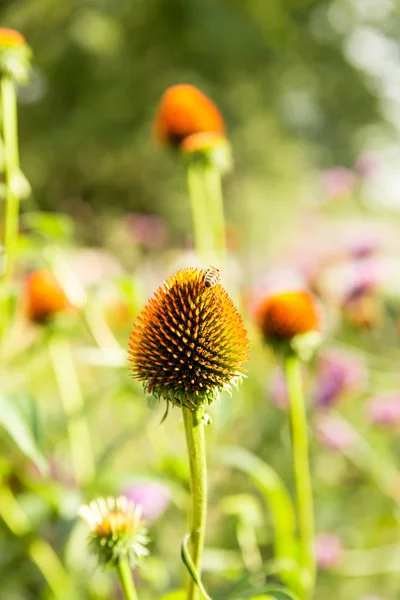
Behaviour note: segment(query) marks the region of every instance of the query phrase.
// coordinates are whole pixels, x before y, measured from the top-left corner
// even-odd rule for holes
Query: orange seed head
[[[26,281],[27,314],[32,321],[39,323],[43,323],[57,313],[67,310],[70,306],[68,299],[55,277],[49,270],[37,270],[30,274]]]
[[[207,403],[211,403],[223,389],[228,391],[241,380],[248,357],[248,338],[242,319],[227,293],[219,282],[211,286],[205,285],[206,269],[187,268],[179,271],[167,279],[158,289],[142,311],[134,324],[130,337],[129,356],[134,377],[144,383],[146,391],[158,398],[163,397],[168,403],[193,409]]]
[[[269,341],[289,341],[298,335],[304,334],[315,331],[319,331],[320,327],[320,322],[317,307],[314,299],[307,291],[303,290],[289,292],[279,293],[266,297],[257,309],[257,323],[265,338]]]
[[[15,30],[7,28],[0,28],[0,47],[15,47],[25,45],[26,42],[24,38],[21,33]]]
[[[213,102],[196,87],[188,84],[178,84],[167,89],[162,96],[154,121],[154,129],[157,139],[164,144],[176,146],[180,144],[184,138],[195,133],[206,132],[215,132],[223,135],[225,131],[225,125],[221,114]]]

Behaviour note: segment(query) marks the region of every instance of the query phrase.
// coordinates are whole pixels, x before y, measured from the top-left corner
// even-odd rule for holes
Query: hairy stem
[[[135,587],[131,570],[127,559],[125,558],[119,560],[116,567],[117,571],[120,581],[126,600],[138,600],[138,596]]]
[[[188,452],[189,456],[191,497],[192,503],[190,517],[190,531],[191,557],[199,577],[201,577],[201,561],[204,544],[206,527],[207,507],[207,475],[205,441],[203,416],[204,412],[203,408],[198,408],[193,410],[183,407],[183,414]],[[200,591],[191,577],[187,587],[187,600],[197,600],[200,596]]]
[[[309,464],[307,420],[301,377],[301,363],[295,354],[285,357],[285,367],[289,398],[291,422],[294,470],[297,496],[298,528],[299,534],[299,560],[301,572],[302,594],[302,600],[307,600],[312,597],[315,585],[316,570],[314,544],[315,533],[314,528],[314,514],[312,489]]]

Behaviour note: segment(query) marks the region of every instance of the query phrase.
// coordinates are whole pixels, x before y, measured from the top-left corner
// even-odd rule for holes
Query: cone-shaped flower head
[[[308,359],[312,354],[319,342],[320,320],[316,303],[312,296],[305,289],[295,291],[289,291],[268,295],[259,305],[256,312],[256,318],[260,331],[267,342],[284,350],[289,349],[299,354],[301,358]]]
[[[197,88],[188,84],[180,84],[168,88],[162,96],[154,121],[154,127],[155,135],[161,143],[178,146],[184,138],[192,134],[202,132],[215,132],[224,135],[225,125],[222,116],[212,101]]]
[[[136,565],[142,557],[148,554],[146,546],[148,539],[146,530],[141,521],[141,515],[142,509],[140,505],[136,505],[125,497],[121,496],[117,498],[99,498],[88,505],[81,506],[78,513],[87,523],[91,531],[89,540],[92,548],[96,554],[100,563],[104,565],[116,565],[120,559],[127,557],[132,567]]]
[[[31,55],[31,51],[22,34],[16,30],[5,28],[0,28],[0,74],[13,77],[17,81],[24,81],[27,77],[29,69]]]
[[[25,283],[27,307],[27,313],[29,318],[33,321],[39,323],[43,323],[52,317],[57,313],[67,310],[70,306],[67,296],[52,273],[47,270],[37,270],[30,274]]]
[[[149,301],[134,324],[129,343],[129,356],[134,377],[144,383],[146,391],[158,398],[163,397],[168,403],[193,409],[214,400],[222,390],[230,391],[241,379],[248,356],[248,338],[242,319],[227,293],[221,285],[218,278],[210,279],[210,270],[187,268],[179,271],[168,278]]]

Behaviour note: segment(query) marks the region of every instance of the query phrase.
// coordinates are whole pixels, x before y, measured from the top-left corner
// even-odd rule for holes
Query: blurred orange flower
[[[296,336],[314,331],[319,331],[320,327],[320,319],[315,301],[309,292],[302,290],[279,293],[266,297],[260,304],[256,312],[256,318],[258,325],[266,339],[280,341],[290,340]]]
[[[67,310],[70,306],[69,300],[53,274],[47,270],[37,270],[30,274],[26,280],[25,284],[28,316],[33,322],[42,323],[57,313]]]
[[[25,39],[20,32],[12,29],[6,28],[0,28],[0,47],[12,47],[24,45],[26,43]]]
[[[177,146],[189,135],[201,132],[215,132],[223,135],[225,131],[225,124],[221,114],[213,102],[197,88],[188,84],[178,84],[167,89],[161,99],[154,121],[154,129],[157,139],[162,143]]]
[[[206,151],[227,143],[226,137],[222,134],[218,132],[210,131],[205,132],[200,132],[192,134],[184,138],[180,146],[181,150],[188,153]]]

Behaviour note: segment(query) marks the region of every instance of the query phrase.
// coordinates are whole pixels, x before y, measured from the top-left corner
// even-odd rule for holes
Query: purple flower
[[[325,417],[320,417],[317,423],[316,435],[320,442],[333,451],[339,452],[347,450],[355,443],[356,437],[355,432],[347,422],[339,418],[324,416]]]
[[[315,551],[317,563],[320,568],[325,570],[333,568],[340,562],[342,554],[342,545],[340,539],[335,535],[328,533],[321,533],[316,536],[315,545]]]
[[[381,394],[370,399],[366,405],[367,415],[370,421],[375,424],[390,428],[394,428],[400,425],[400,394],[397,392],[388,392],[390,393]]]
[[[170,503],[170,492],[168,487],[161,483],[154,481],[150,481],[131,485],[126,487],[123,493],[129,500],[139,504],[142,506],[142,514],[145,521],[152,521],[158,518],[164,511]]]
[[[349,302],[353,301],[371,292],[376,290],[385,278],[385,270],[382,261],[381,261],[374,257],[368,257],[356,261],[352,263],[352,268],[344,301]]]
[[[325,171],[322,177],[322,188],[324,195],[330,198],[337,198],[349,195],[353,191],[355,183],[355,176],[352,171],[342,166],[339,166]]]
[[[315,394],[315,401],[318,406],[323,407],[329,407],[336,403],[343,396],[347,393],[355,393],[362,390],[366,386],[368,375],[364,359],[349,353],[336,351],[327,351],[319,357],[318,367],[317,382]]]

